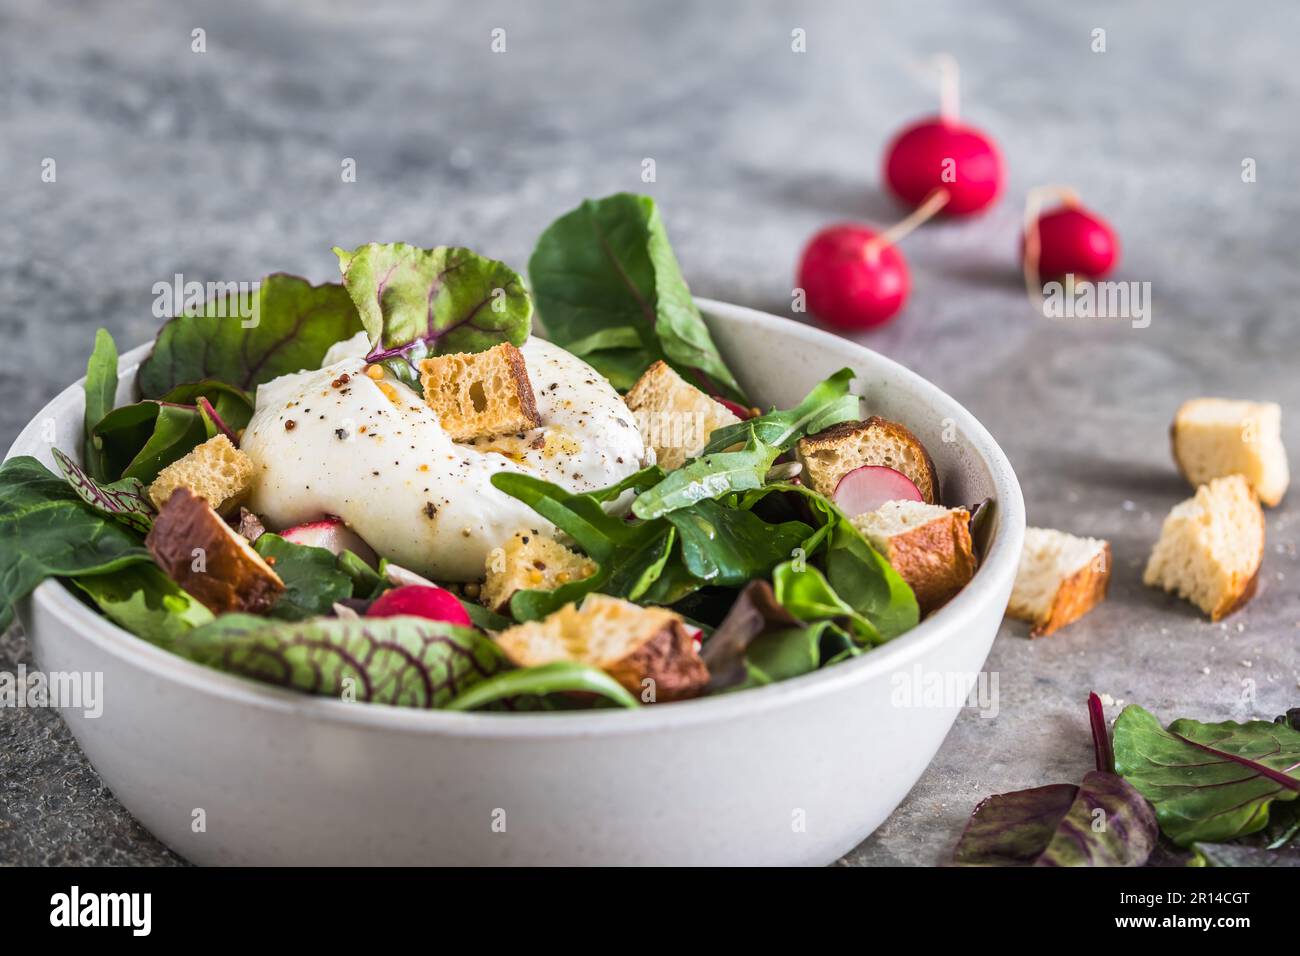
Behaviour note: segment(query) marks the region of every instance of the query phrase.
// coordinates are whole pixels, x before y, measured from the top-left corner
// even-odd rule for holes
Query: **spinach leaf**
[[[860,399],[848,391],[855,374],[851,368],[843,368],[814,387],[796,407],[783,411],[773,410],[763,415],[714,430],[701,455],[707,455],[722,451],[746,440],[751,431],[763,443],[783,452],[789,451],[805,435],[814,434],[833,425],[859,418]]]
[[[992,796],[977,805],[954,853],[955,866],[1142,866],[1157,844],[1159,833],[1153,812],[1140,793],[1119,776],[1101,771],[1089,771],[1081,786],[1059,784]],[[1098,819],[1105,822],[1100,828],[1095,825]]]
[[[289,620],[298,620],[329,613],[335,603],[352,596],[354,580],[349,573],[339,568],[339,559],[329,550],[290,542],[269,531],[259,536],[252,547],[271,564],[285,584],[285,590],[268,614],[273,617]]]
[[[136,562],[150,562],[152,558],[137,536],[91,509],[63,479],[51,473],[35,457],[19,456],[0,464],[0,631],[12,623],[14,604],[26,596],[46,578],[54,576],[74,577],[116,570]]]
[[[480,682],[506,668],[506,661],[493,642],[474,630],[417,617],[366,618],[317,618],[289,623],[245,614],[226,614],[203,626],[176,637],[172,647],[182,656],[215,669],[309,693],[362,701],[423,708],[441,708]]]
[[[319,367],[328,347],[361,331],[362,325],[353,301],[341,284],[313,285],[303,278],[277,273],[261,279],[253,304],[255,313],[247,319],[241,316],[237,292],[205,305],[197,314],[173,317],[162,327],[151,353],[140,366],[137,382],[143,397],[160,398],[179,386],[211,379],[251,392],[263,383],[284,374]]]
[[[73,583],[91,599],[107,617],[136,636],[167,649],[178,636],[214,620],[212,612],[184,591],[155,565],[141,563],[131,565],[109,573],[84,576],[73,579]]]
[[[504,672],[481,682],[460,695],[445,706],[446,710],[461,711],[475,710],[490,704],[514,698],[562,693],[596,694],[622,707],[631,709],[640,706],[636,697],[603,671],[591,666],[569,661],[558,661],[547,664]]]
[[[97,331],[93,350],[88,362],[84,385],[85,398],[83,459],[89,477],[94,481],[110,481],[113,476],[108,473],[99,444],[92,434],[92,427],[114,407],[118,382],[117,368],[118,362],[118,352],[112,336],[106,329],[101,328]]]
[[[842,518],[834,525],[825,559],[829,583],[854,610],[872,622],[878,635],[874,643],[884,642],[916,626],[919,620],[919,609],[913,590],[848,520]]]
[[[793,551],[801,546],[813,529],[802,522],[792,521],[776,525],[768,524],[751,511],[727,506],[713,500],[703,500],[689,508],[668,513],[665,518],[676,528],[681,541],[682,556],[685,566],[696,579],[709,584],[740,587],[757,578],[766,577],[776,565],[790,558]]]
[[[336,568],[351,579],[351,597],[367,600],[376,598],[382,591],[387,589],[387,584],[381,572],[373,568],[363,559],[353,552],[345,549],[336,558]]]
[[[584,359],[624,391],[655,361],[664,360],[689,379],[696,379],[709,393],[723,389],[730,397],[744,402],[738,383],[721,358],[680,271],[653,198],[623,193],[596,200],[588,200],[550,225],[541,235],[528,267],[540,317],[551,340]]]
[[[355,304],[371,344],[370,361],[385,363],[396,375],[418,387],[417,362],[426,356],[485,350],[506,341],[520,346],[529,335],[533,305],[520,277],[505,264],[458,247],[419,248],[403,243],[370,243],[350,252],[336,247],[344,285]]]
[[[163,468],[184,456],[208,437],[204,420],[195,407],[146,400],[135,404],[120,407],[110,412],[93,429],[93,439],[98,442],[109,474],[122,478],[134,478],[146,485],[152,482]]]
[[[1208,724],[1186,719],[1176,720],[1165,730],[1150,712],[1132,704],[1124,709],[1114,724],[1114,753],[1116,770],[1152,803],[1164,834],[1181,847],[1195,842],[1218,843],[1258,831],[1268,824],[1270,803],[1300,798],[1300,733],[1284,724],[1254,721],[1243,724],[1230,721]]]
[[[143,486],[137,479],[129,478],[116,482],[101,484],[94,480],[64,453],[56,447],[52,453],[63,477],[78,496],[97,512],[120,521],[135,530],[146,533],[151,529],[156,511]]]
[[[809,565],[797,568],[794,561],[777,566],[772,575],[776,599],[783,607],[800,620],[811,621],[842,618],[847,620],[861,642],[876,644],[881,643],[883,638],[870,620],[841,598],[818,569]]]
[[[646,520],[658,518],[706,499],[715,499],[734,492],[745,491],[762,487],[767,473],[778,454],[778,449],[763,442],[750,431],[746,445],[742,450],[705,455],[691,460],[682,467],[672,472],[662,481],[637,497],[632,506],[633,513]]]

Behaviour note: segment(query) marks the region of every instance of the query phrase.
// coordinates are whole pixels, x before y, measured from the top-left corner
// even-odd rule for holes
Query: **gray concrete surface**
[[[1300,271],[1297,266],[1300,71],[1292,50],[1300,19],[1294,5],[966,3],[384,3],[3,3],[0,22],[0,439],[4,447],[47,398],[80,374],[96,325],[105,324],[125,347],[152,336],[151,285],[178,272],[202,279],[249,279],[280,269],[326,280],[335,270],[329,247],[378,240],[466,244],[522,267],[542,226],[583,197],[642,188],[657,196],[695,292],[788,314],[794,264],[805,238],[829,220],[890,221],[899,211],[879,192],[882,145],[898,125],[933,109],[934,95],[908,63],[942,49],[962,60],[964,115],[999,138],[1011,167],[1008,196],[983,219],[929,226],[906,242],[916,292],[904,316],[864,342],[926,375],[966,404],[1000,441],[1019,470],[1032,522],[1110,538],[1117,559],[1110,600],[1085,620],[1046,640],[1030,642],[1022,625],[1005,624],[987,666],[999,675],[1000,711],[992,720],[967,711],[910,797],[877,833],[845,858],[845,864],[932,864],[944,860],[973,805],[988,793],[1078,778],[1091,762],[1083,699],[1091,688],[1171,718],[1266,718],[1300,702],[1300,619],[1297,496],[1270,514],[1261,595],[1226,624],[1210,625],[1185,605],[1140,585],[1140,567],[1167,509],[1187,493],[1171,467],[1164,434],[1182,398],[1212,393],[1282,402],[1287,443],[1300,450]],[[178,863],[111,798],[52,712],[0,711],[0,863]],[[1119,278],[1152,283],[1152,324],[1048,320],[1028,308],[1013,256],[1024,190],[1046,182],[1072,184],[1120,230],[1125,252]],[[0,670],[12,671],[27,652],[18,629],[0,640]],[[341,182],[340,162],[356,159],[357,182]],[[506,30],[506,53],[491,53],[490,32]],[[206,53],[191,52],[192,29],[206,29]],[[793,29],[806,29],[807,53],[791,52]],[[656,160],[657,183],[640,182],[645,157]],[[44,158],[57,161],[57,182],[41,182]],[[1257,182],[1241,181],[1245,157],[1257,161]],[[1093,29],[1106,30],[1106,53],[1091,51]]]

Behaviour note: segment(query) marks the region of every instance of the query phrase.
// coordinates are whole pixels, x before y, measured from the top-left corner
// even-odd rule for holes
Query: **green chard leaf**
[[[158,646],[169,648],[177,637],[212,621],[213,613],[184,591],[153,564],[138,563],[108,573],[74,578],[73,583],[93,601],[107,617],[133,634]]]
[[[1158,843],[1159,833],[1154,814],[1142,795],[1119,776],[1095,769],[1086,775],[1081,786],[1059,784],[991,796],[977,805],[956,849],[953,863],[958,866],[1142,866]],[[1105,827],[1096,827],[1097,819],[1105,820]]]
[[[596,200],[588,200],[550,225],[541,236],[529,263],[529,273],[540,317],[551,340],[585,359],[621,390],[627,390],[653,362],[663,360],[711,394],[720,391],[743,402],[739,385],[721,358],[683,277],[653,198],[623,193]]]
[[[715,430],[701,455],[707,455],[723,451],[745,441],[751,432],[764,444],[774,447],[781,453],[791,450],[801,437],[819,432],[836,424],[857,419],[860,411],[860,399],[848,391],[855,374],[852,369],[843,368],[814,387],[798,405],[786,411],[773,410],[765,414]]]
[[[251,393],[261,384],[286,373],[318,368],[329,346],[354,335],[363,328],[352,299],[341,284],[313,285],[303,278],[277,273],[263,278],[249,304],[235,291],[203,306],[194,314],[186,314],[170,319],[161,329],[151,353],[140,366],[137,383],[144,398],[160,398],[180,386],[212,379]]]
[[[94,480],[64,453],[56,447],[52,453],[63,477],[79,497],[99,513],[115,519],[139,532],[147,533],[152,526],[156,511],[141,482],[133,478],[102,484]]]
[[[309,693],[360,701],[430,709],[444,707],[466,691],[507,667],[503,656],[490,639],[470,629],[417,617],[363,618],[316,618],[292,623],[243,614],[227,614],[206,625],[178,636],[172,645],[176,652],[191,660],[222,671]]]
[[[370,244],[348,251],[336,248],[345,287],[355,304],[371,344],[370,361],[385,363],[405,380],[419,385],[415,365],[425,356],[485,350],[504,342],[522,345],[531,330],[532,302],[519,275],[503,263],[459,247],[418,248],[404,243]]]
[[[12,622],[14,605],[44,580],[53,576],[75,577],[112,571],[137,562],[150,562],[152,558],[138,537],[113,520],[94,512],[62,478],[53,474],[33,457],[19,456],[0,464],[0,631]]]
[[[728,494],[762,488],[767,473],[779,453],[778,449],[763,442],[750,429],[744,449],[704,455],[694,459],[672,472],[662,481],[637,497],[632,507],[634,514],[646,520],[658,518],[706,499],[716,499]]]
[[[108,473],[99,444],[92,434],[92,427],[114,408],[118,383],[117,367],[118,363],[118,352],[111,334],[103,327],[97,331],[93,351],[88,363],[84,386],[85,397],[83,458],[88,476],[92,481],[103,482],[110,481],[113,476]]]
[[[267,531],[259,536],[253,546],[260,556],[268,559],[285,585],[285,591],[269,612],[271,616],[288,620],[298,620],[330,613],[334,604],[353,595],[354,579],[350,570],[340,569],[340,560],[328,549],[296,544]]]
[[[569,661],[558,661],[527,668],[506,671],[479,683],[447,704],[445,710],[468,711],[516,698],[541,697],[552,694],[596,694],[621,707],[632,709],[641,706],[636,698],[605,672],[591,666]]]
[[[1208,724],[1181,718],[1164,729],[1153,715],[1136,704],[1126,707],[1114,724],[1115,769],[1153,804],[1162,832],[1181,847],[1197,842],[1218,843],[1261,831],[1269,824],[1270,808],[1276,801],[1293,801],[1300,797],[1300,732],[1285,724],[1255,721],[1242,724],[1230,721]]]

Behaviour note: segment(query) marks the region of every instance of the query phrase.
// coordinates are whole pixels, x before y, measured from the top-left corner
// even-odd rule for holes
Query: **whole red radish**
[[[908,206],[918,206],[941,189],[948,197],[943,211],[948,215],[961,216],[977,213],[989,207],[1001,194],[1005,178],[1004,166],[1000,151],[988,135],[972,126],[962,123],[958,117],[958,74],[956,62],[950,55],[937,57],[941,80],[941,114],[915,122],[897,133],[885,150],[884,178],[892,192]]]
[[[372,603],[365,616],[372,617],[414,616],[466,627],[473,627],[470,617],[455,595],[442,588],[419,585],[408,585],[388,590]]]
[[[1073,191],[1052,189],[1062,200],[1060,207],[1038,215],[1034,207],[1037,190],[1031,192],[1026,228],[1021,240],[1021,257],[1027,273],[1032,272],[1041,280],[1062,278],[1069,275],[1087,279],[1101,279],[1114,268],[1119,258],[1119,241],[1112,227],[1101,217],[1083,207]]]

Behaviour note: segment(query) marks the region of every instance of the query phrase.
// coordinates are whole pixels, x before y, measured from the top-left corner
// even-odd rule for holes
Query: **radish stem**
[[[949,202],[950,194],[948,190],[943,188],[936,188],[927,197],[912,213],[889,228],[870,239],[864,246],[864,254],[868,261],[874,263],[882,248],[893,245],[937,214]]]

